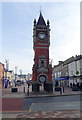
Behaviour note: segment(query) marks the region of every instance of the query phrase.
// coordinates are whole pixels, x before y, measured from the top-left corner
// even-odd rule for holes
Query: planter
[[[61,91],[61,88],[60,87],[56,87],[55,90],[56,91]]]
[[[78,91],[79,89],[79,88],[74,86],[73,88],[72,86],[72,91]]]
[[[18,88],[11,88],[11,92],[17,92],[18,90]]]

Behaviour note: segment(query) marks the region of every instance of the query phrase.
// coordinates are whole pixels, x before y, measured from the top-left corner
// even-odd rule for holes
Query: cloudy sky
[[[18,72],[21,68],[23,73],[32,73],[33,59],[34,55],[33,48],[33,41],[32,37],[33,33],[33,21],[34,19],[38,20],[40,9],[40,5],[41,7],[42,13],[45,20],[46,22],[48,18],[50,22],[51,33],[50,34],[51,37],[50,38],[51,45],[50,43],[50,59],[53,59],[53,65],[57,65],[58,63],[58,61],[63,61],[67,59],[72,56],[79,55],[80,53],[80,3],[79,1],[77,2],[3,2],[2,5],[2,57],[0,61],[4,63],[5,63],[5,59],[9,59],[9,64],[10,64],[9,68],[14,70],[15,66],[19,67],[18,68]],[[1,7],[1,2],[0,4],[0,9]],[[1,18],[1,14],[0,16]],[[1,23],[0,25],[1,27]],[[0,30],[1,32],[1,28]],[[1,39],[1,35],[0,37]]]

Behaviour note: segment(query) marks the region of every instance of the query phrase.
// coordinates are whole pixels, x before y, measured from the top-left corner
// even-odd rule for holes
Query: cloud
[[[75,4],[71,3],[68,4],[64,3],[66,4],[61,3],[61,6],[59,3],[56,7],[58,8],[53,8],[53,6],[50,12],[51,14],[51,11],[55,11],[55,13],[52,12],[52,16],[54,17],[50,17],[51,21],[51,39],[50,54],[51,52],[50,57],[54,59],[54,64],[57,64],[58,62],[58,61],[67,59],[72,56],[78,54],[80,54],[80,10],[79,12],[80,7],[79,4]],[[61,10],[61,14],[60,12]]]
[[[3,53],[3,60],[5,64],[5,58],[7,58],[9,60],[9,64],[11,65],[9,67],[10,67],[10,69],[13,69],[14,70],[16,65],[17,66],[18,70],[22,69],[23,73],[25,72],[25,73],[27,73],[29,72],[32,73],[32,65],[33,65],[33,60],[32,57],[30,58],[29,55],[25,56],[24,55],[19,55],[19,54],[12,54],[12,53],[8,53],[8,51],[7,52],[5,51],[5,53]],[[7,54],[6,53],[7,53]],[[28,54],[28,53],[27,54]]]
[[[45,19],[49,19],[50,21],[51,34],[50,39],[51,44],[50,45],[50,58],[54,60],[54,63],[52,64],[57,64],[58,62],[58,61],[67,59],[72,56],[76,54],[79,54],[80,44],[80,22],[79,24],[80,18],[80,10],[79,12],[80,6],[78,1],[78,3],[74,3],[66,2],[65,3],[61,2],[57,3],[59,2],[41,3],[37,2],[33,3],[33,2],[28,3],[24,3],[18,2],[20,3],[4,3],[3,9],[4,9],[3,13],[4,19],[3,23],[5,23],[3,27],[4,27],[3,35],[3,61],[8,58],[10,62],[10,68],[13,69],[14,69],[15,66],[18,66],[18,69],[22,69],[25,73],[32,72],[33,60],[34,55],[33,46],[32,32],[33,26],[33,20],[34,18],[38,18],[39,13],[40,5],[42,5],[42,12]]]

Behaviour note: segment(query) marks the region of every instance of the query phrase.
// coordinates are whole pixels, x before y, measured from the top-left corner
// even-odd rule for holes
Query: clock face
[[[44,34],[46,33],[39,33],[39,37],[40,39],[44,39],[46,35]]]
[[[39,80],[40,80],[41,83],[45,82],[46,78],[44,76],[40,76]]]

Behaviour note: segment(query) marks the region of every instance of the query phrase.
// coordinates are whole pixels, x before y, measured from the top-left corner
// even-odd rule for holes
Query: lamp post
[[[15,86],[16,86],[17,74],[17,66],[15,66]]]
[[[20,81],[22,77],[22,70],[20,70]]]
[[[5,59],[6,66],[5,64],[6,68],[5,66],[5,79],[7,79],[7,74],[9,66],[9,64],[8,59]]]
[[[5,66],[5,78],[4,83],[6,89],[8,85],[8,81],[7,77],[8,79],[7,71],[8,73],[9,64],[8,59],[5,59],[6,66],[5,64],[6,68]]]

